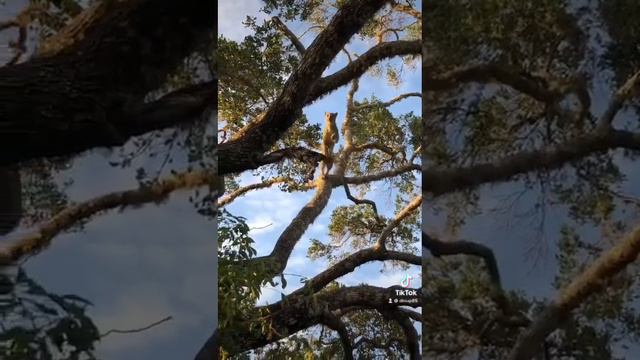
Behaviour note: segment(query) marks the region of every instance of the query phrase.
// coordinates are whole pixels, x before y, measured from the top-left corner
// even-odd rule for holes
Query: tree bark
[[[321,308],[316,307],[308,297],[303,294],[287,297],[287,299],[274,304],[258,308],[259,313],[268,314],[263,320],[270,322],[274,333],[264,334],[259,331],[249,331],[249,325],[256,320],[241,324],[246,327],[246,331],[219,332],[220,345],[232,354],[239,354],[246,351],[262,347],[317,324],[322,323],[324,311],[333,311],[354,306],[364,309],[375,309],[382,312],[398,308],[398,304],[389,304],[388,299],[395,296],[395,290],[404,290],[399,286],[384,288],[366,285],[361,285],[354,287],[345,287],[321,292],[315,295],[317,303]],[[408,304],[402,304],[415,307],[419,306],[420,302]],[[422,290],[416,288],[419,299]]]
[[[81,40],[74,41],[66,48],[57,50],[56,55],[42,57],[17,65],[0,68],[0,166],[17,163],[36,158],[69,155],[95,147],[121,145],[130,137],[152,130],[177,123],[175,122],[134,121],[134,115],[142,107],[144,96],[162,85],[168,75],[191,53],[207,40],[215,25],[215,2],[206,0],[167,1],[159,0],[132,0],[119,3],[116,8],[93,22],[85,29]]]

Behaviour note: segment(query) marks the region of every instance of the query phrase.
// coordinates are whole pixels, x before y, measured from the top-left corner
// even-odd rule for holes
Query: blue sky
[[[251,228],[259,228],[250,233],[257,245],[258,255],[266,255],[271,251],[276,238],[300,209],[312,198],[313,192],[288,194],[274,188],[252,192],[230,204],[227,208],[232,214],[245,216]],[[318,273],[326,268],[326,261],[312,261],[305,256],[312,237],[323,241],[327,241],[327,229],[332,211],[337,206],[349,204],[342,190],[338,188],[333,191],[330,202],[319,217],[304,235],[295,248],[285,272],[310,277]],[[224,0],[219,2],[219,14],[225,14],[219,25],[219,33],[238,42],[251,32],[241,24],[247,15],[257,16],[259,22],[266,19],[265,14],[259,12],[262,2],[255,0],[236,1]],[[390,87],[385,80],[366,75],[362,78],[356,101],[375,94],[377,98],[387,100],[406,92],[420,92],[421,88],[420,68],[418,63],[416,69],[403,71],[402,86],[398,88]],[[338,280],[349,285],[356,285],[363,282],[373,285],[386,287],[399,284],[405,272],[391,271],[379,272],[382,268],[381,263],[369,263]],[[342,121],[346,107],[346,96],[349,87],[345,86],[305,108],[304,111],[310,121],[322,124],[325,112],[338,112],[338,126]],[[266,287],[259,303],[272,303],[280,300],[280,292],[289,293],[301,285],[297,276],[287,276],[287,289]],[[393,216],[395,207],[393,198],[384,188],[375,195],[369,195],[370,199],[376,201],[379,211],[387,216]],[[420,115],[422,99],[413,97],[393,105],[390,109],[394,114],[402,114],[411,111]],[[328,75],[345,66],[348,60],[345,54],[341,53],[326,71],[324,75]],[[361,54],[373,45],[356,39],[349,44],[349,49],[357,54]],[[287,25],[296,34],[303,34],[309,25],[297,22]],[[246,174],[241,177],[242,184],[246,185],[260,180]],[[316,34],[309,32],[301,41],[308,46]],[[420,273],[420,267],[412,267],[408,272],[413,275]]]

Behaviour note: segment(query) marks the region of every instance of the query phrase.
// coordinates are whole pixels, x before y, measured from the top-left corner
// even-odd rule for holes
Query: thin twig
[[[125,330],[113,329],[109,330],[105,333],[100,335],[101,339],[107,336],[112,333],[126,334],[131,333],[136,333],[144,331],[161,324],[162,323],[168,321],[172,319],[172,316],[168,316],[164,318],[151,324],[141,328]]]

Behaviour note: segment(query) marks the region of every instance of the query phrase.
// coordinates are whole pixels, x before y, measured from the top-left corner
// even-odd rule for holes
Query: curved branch
[[[381,233],[376,241],[376,245],[370,248],[360,250],[350,255],[307,281],[304,287],[293,292],[293,294],[305,293],[310,290],[314,293],[323,289],[326,285],[342,276],[352,272],[359,266],[372,261],[386,261],[390,260],[403,261],[411,264],[418,265],[422,265],[422,260],[421,256],[402,252],[387,250],[384,245],[385,240],[398,225],[412,212],[420,206],[422,198],[423,197],[419,196],[411,202],[402,210],[398,213],[393,221],[389,223]]]
[[[358,267],[366,263],[373,261],[387,261],[391,260],[402,261],[418,266],[422,264],[421,256],[412,254],[395,251],[384,250],[377,248],[368,248],[357,251],[307,281],[306,286],[297,290],[291,294],[300,294],[305,293],[310,290],[315,293],[319,291],[333,281],[343,276],[352,272]]]
[[[469,241],[460,240],[454,241],[442,241],[429,235],[423,231],[422,234],[422,246],[428,250],[433,256],[438,257],[450,255],[470,255],[479,257],[483,259],[487,268],[493,290],[492,296],[500,309],[506,312],[508,310],[507,301],[501,283],[499,270],[495,256],[492,249],[482,244]]]
[[[410,360],[416,360],[420,359],[420,355],[421,343],[420,338],[410,318],[406,313],[399,311],[399,309],[392,309],[382,312],[386,315],[385,317],[391,320],[392,319],[396,321],[403,331],[405,335],[405,341],[409,355]]]
[[[423,315],[420,313],[419,313],[416,311],[404,308],[398,308],[397,310],[405,314],[409,317],[414,321],[421,323],[423,322]]]
[[[354,197],[351,193],[348,185],[347,182],[343,182],[343,186],[347,198],[357,205],[366,204],[371,206],[377,219],[378,219],[380,218],[377,210],[377,207],[374,201],[366,199],[358,199]]]
[[[218,208],[226,206],[237,198],[253,190],[262,189],[267,188],[279,183],[291,182],[291,180],[285,178],[279,177],[277,178],[269,179],[258,183],[252,184],[242,187],[219,199],[217,205]]]
[[[332,187],[330,183],[320,178],[316,183],[316,192],[313,198],[297,213],[295,217],[283,231],[278,238],[273,249],[269,255],[254,258],[248,261],[247,266],[254,266],[250,264],[270,262],[272,266],[271,270],[264,277],[269,278],[281,273],[285,269],[293,249],[309,226],[311,225],[324,209],[328,203],[332,192]]]
[[[496,259],[492,250],[488,247],[481,244],[463,240],[453,241],[442,241],[431,236],[424,232],[422,234],[422,246],[430,251],[433,256],[438,257],[450,255],[471,255],[480,257],[484,260],[491,280],[496,286],[501,287],[501,282]]]
[[[210,185],[220,181],[219,177],[208,171],[195,171],[179,174],[151,185],[132,190],[117,192],[97,197],[89,201],[68,207],[38,227],[37,231],[20,238],[7,246],[0,252],[0,265],[7,265],[15,262],[26,256],[33,255],[49,245],[53,237],[68,229],[81,220],[86,219],[102,211],[117,208],[136,206],[151,202],[159,203],[168,198],[171,193],[180,189],[187,189]]]
[[[270,322],[274,330],[270,337],[250,329],[251,321],[239,324],[233,328],[241,330],[221,330],[220,335],[220,343],[227,351],[231,344],[238,345],[229,352],[233,355],[264,346],[268,344],[281,339],[287,334],[287,336],[321,323],[324,311],[333,311],[344,308],[357,307],[364,309],[374,309],[382,311],[398,308],[398,304],[388,304],[389,297],[395,296],[395,291],[405,289],[400,286],[386,288],[364,285],[351,287],[342,287],[320,292],[312,296],[316,298],[317,303],[326,305],[325,309],[319,312],[314,309],[313,301],[309,301],[307,296],[303,294],[289,295],[285,299],[274,304],[256,308],[259,313],[266,314],[261,320]],[[414,307],[421,306],[418,301],[402,305]],[[419,298],[421,295],[421,289],[416,289]]]
[[[295,159],[307,164],[317,166],[319,162],[326,159],[324,154],[299,146],[297,147],[293,147],[277,150],[255,159],[255,161],[258,166],[262,166],[279,162],[285,159]]]
[[[513,68],[509,68],[500,64],[483,64],[450,71],[438,76],[427,66],[424,71],[425,77],[426,91],[441,91],[454,89],[466,83],[472,82],[485,83],[497,83],[506,85],[539,101],[547,103],[552,102],[558,94],[544,87],[541,81],[533,76]]]
[[[397,176],[408,172],[421,170],[421,165],[417,164],[405,164],[395,169],[389,170],[367,175],[350,177],[346,176],[344,178],[334,175],[329,174],[327,176],[330,182],[339,186],[344,182],[351,184],[358,185],[368,183],[385,179]]]
[[[344,355],[344,360],[354,360],[353,351],[354,347],[352,346],[349,332],[346,326],[339,317],[328,311],[323,314],[322,323],[331,329],[337,332],[340,338],[342,344]]]
[[[394,218],[383,230],[380,235],[376,243],[375,247],[377,248],[386,249],[386,240],[392,232],[400,223],[414,212],[422,203],[423,196],[421,195],[415,198],[404,207]]]
[[[317,80],[311,89],[305,103],[309,104],[313,102],[355,79],[363,75],[369,68],[382,60],[398,56],[411,55],[420,55],[422,50],[420,40],[410,41],[405,41],[402,40],[398,41],[387,42],[374,46],[356,59],[340,70],[332,74]]]
[[[374,142],[375,143],[370,143],[359,145],[355,145],[353,148],[353,152],[361,152],[366,150],[375,149],[387,154],[388,155],[392,157],[394,157],[400,152],[380,143]]]
[[[355,106],[355,109],[360,110],[378,106],[388,107],[404,99],[411,97],[422,97],[422,93],[413,92],[412,93],[408,93],[402,94],[386,102],[377,102],[365,104],[360,104],[362,105]]]
[[[298,52],[303,56],[306,51],[305,47],[294,33],[276,16],[271,19],[275,25],[292,43]]]
[[[595,261],[569,284],[559,291],[556,297],[525,331],[521,333],[509,356],[509,360],[527,360],[536,355],[537,350],[548,336],[570,316],[572,311],[576,308],[590,296],[604,288],[608,280],[623,270],[628,265],[635,261],[640,253],[640,226],[636,226],[633,230],[626,235],[615,245]]]
[[[592,155],[617,148],[623,148],[633,150],[640,150],[640,134],[620,130],[606,129],[602,131],[597,131],[551,147],[530,151],[523,151],[492,162],[459,168],[429,169],[423,169],[422,190],[435,197],[452,192],[473,188],[486,183],[494,183],[511,180],[514,176],[542,169],[550,170],[559,168],[570,162]]]

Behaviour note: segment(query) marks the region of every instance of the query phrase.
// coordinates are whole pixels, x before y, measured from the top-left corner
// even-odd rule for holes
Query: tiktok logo
[[[405,274],[405,277],[401,280],[400,285],[403,287],[407,288],[411,286],[411,281],[413,278],[414,277],[408,274]]]
[[[405,274],[401,281],[400,280],[400,285],[405,288],[407,288],[411,287],[412,280],[416,279],[420,279],[421,277],[420,273],[418,273],[414,275]]]

